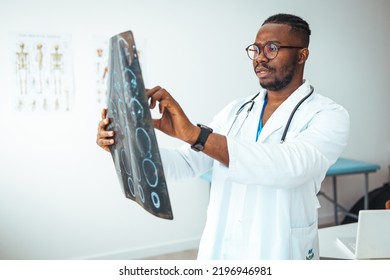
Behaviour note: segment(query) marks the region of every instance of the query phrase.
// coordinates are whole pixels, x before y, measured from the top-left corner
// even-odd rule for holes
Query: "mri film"
[[[122,190],[127,198],[135,201],[147,211],[158,217],[166,219],[173,219],[169,196],[151,115],[147,99],[145,93],[145,89],[136,48],[132,31],[128,31],[112,37],[110,40],[109,51],[107,118],[111,119],[107,129],[115,131],[115,144],[110,147],[111,153]]]

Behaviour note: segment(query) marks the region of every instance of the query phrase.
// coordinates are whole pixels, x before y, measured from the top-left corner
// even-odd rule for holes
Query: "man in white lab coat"
[[[293,15],[279,14],[267,19],[258,31],[255,42],[246,49],[262,88],[258,95],[233,101],[223,109],[208,126],[192,124],[170,93],[159,86],[147,91],[152,109],[158,105],[162,114],[161,118],[154,120],[154,127],[189,144],[177,150],[161,152],[166,177],[177,179],[197,177],[212,169],[211,192],[206,224],[199,248],[198,259],[319,259],[317,212],[319,205],[317,195],[327,170],[336,160],[347,144],[349,129],[349,116],[345,109],[331,100],[317,93],[303,77],[305,63],[309,55],[309,39],[311,31],[307,22]],[[108,122],[105,109],[98,127],[97,144],[107,150],[113,143],[113,131],[104,130]]]

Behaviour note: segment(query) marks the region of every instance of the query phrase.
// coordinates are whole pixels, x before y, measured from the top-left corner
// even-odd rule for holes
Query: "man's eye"
[[[248,51],[254,53],[254,54],[259,52],[257,50],[255,47],[252,47],[248,49]]]
[[[274,52],[278,51],[278,46],[274,44],[268,44],[267,46],[267,50],[270,52]]]

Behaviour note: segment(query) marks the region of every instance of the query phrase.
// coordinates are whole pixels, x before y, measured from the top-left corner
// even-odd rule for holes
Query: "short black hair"
[[[305,45],[305,47],[308,47],[310,39],[311,31],[309,25],[306,21],[299,17],[294,15],[281,13],[271,16],[263,22],[262,26],[269,23],[284,24],[288,25],[290,26],[292,31],[300,34],[301,35]]]

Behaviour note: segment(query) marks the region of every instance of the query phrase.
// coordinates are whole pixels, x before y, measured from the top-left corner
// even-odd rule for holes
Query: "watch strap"
[[[204,147],[205,144],[209,136],[213,131],[213,129],[201,124],[197,124],[198,128],[199,126],[201,130],[199,135],[196,141],[191,147],[194,150],[200,152],[198,151],[203,151]]]

